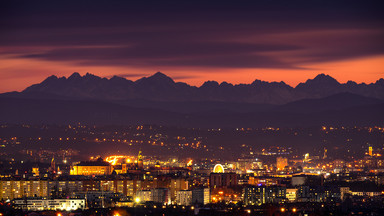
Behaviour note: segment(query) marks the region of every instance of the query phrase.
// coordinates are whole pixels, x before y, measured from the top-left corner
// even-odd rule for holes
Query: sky
[[[256,79],[268,81],[282,81],[294,86],[321,73],[327,74],[342,82],[352,81],[370,83],[384,77],[384,15],[380,1],[326,1],[322,0],[300,1],[267,0],[251,1],[110,1],[21,1],[16,0],[0,2],[0,92],[20,91],[32,84],[40,82],[50,75],[68,76],[74,72],[84,74],[88,72],[103,77],[120,76],[133,80],[161,71],[175,80],[198,86],[208,80],[225,81],[235,84],[242,83],[250,83]]]

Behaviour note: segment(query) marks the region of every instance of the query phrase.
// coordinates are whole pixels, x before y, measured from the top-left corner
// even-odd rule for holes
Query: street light
[[[135,200],[136,203],[140,203],[140,201],[141,201],[139,197],[136,197]]]

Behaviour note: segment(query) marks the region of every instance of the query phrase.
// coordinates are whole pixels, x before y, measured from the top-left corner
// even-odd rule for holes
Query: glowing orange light
[[[112,165],[116,165],[119,159],[121,159],[129,157],[130,156],[120,155],[111,155],[113,156],[109,156],[104,160],[110,163]],[[126,162],[129,163],[130,161],[130,159],[127,159]]]
[[[188,161],[187,166],[192,166],[192,164],[193,160],[189,160],[189,163]]]

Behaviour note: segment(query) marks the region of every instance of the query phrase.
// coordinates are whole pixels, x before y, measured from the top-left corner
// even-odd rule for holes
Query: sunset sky
[[[268,81],[283,81],[293,86],[320,73],[328,74],[341,82],[352,81],[370,83],[384,77],[384,15],[381,1],[297,1],[261,0],[252,1],[138,1],[134,3],[126,1],[40,1],[13,1],[0,3],[0,92],[20,91],[32,84],[40,82],[50,75],[68,76],[74,72],[83,74],[87,72],[103,77],[120,76],[133,80],[161,71],[176,80],[199,86],[206,80],[226,81],[232,83],[250,83],[256,79]]]

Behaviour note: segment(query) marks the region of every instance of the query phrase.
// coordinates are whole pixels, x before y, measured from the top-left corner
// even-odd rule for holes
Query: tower
[[[327,157],[327,150],[328,149],[324,148],[324,152],[323,159],[326,159]]]
[[[137,161],[137,165],[138,169],[143,169],[143,160],[141,152],[142,153],[140,150],[138,156]]]

